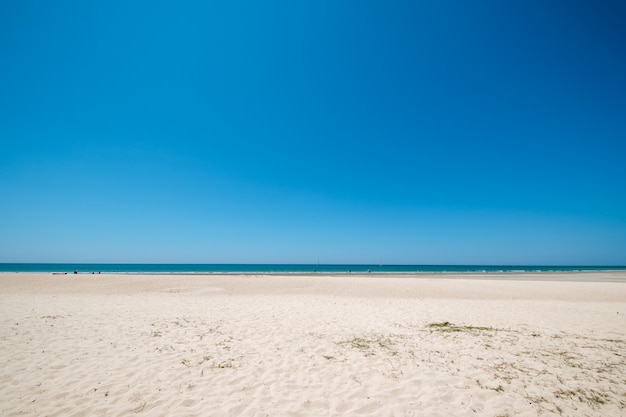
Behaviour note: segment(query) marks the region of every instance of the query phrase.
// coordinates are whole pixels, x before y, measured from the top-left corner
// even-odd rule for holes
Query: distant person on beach
[[[78,274],[78,270],[76,268],[74,271],[74,274]]]

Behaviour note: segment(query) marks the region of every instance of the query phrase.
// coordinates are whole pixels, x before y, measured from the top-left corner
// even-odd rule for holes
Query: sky
[[[626,265],[626,3],[619,1],[267,1],[4,1],[0,2],[0,262],[500,264],[569,265]]]

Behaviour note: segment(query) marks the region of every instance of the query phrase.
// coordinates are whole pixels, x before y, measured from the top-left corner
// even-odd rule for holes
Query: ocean
[[[314,273],[358,273],[399,274],[440,273],[512,273],[535,272],[591,272],[626,271],[626,266],[556,266],[514,265],[410,265],[346,264],[198,264],[124,264],[102,263],[0,263],[0,273],[30,273],[34,272],[45,273],[71,273],[76,270],[80,273],[117,273],[140,274],[144,273],[159,274],[291,274]]]

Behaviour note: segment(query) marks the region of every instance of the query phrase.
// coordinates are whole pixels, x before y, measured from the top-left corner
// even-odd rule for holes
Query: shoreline
[[[8,272],[0,271],[0,277],[13,275],[60,276],[149,276],[174,277],[291,277],[334,277],[342,279],[349,278],[387,278],[477,280],[504,281],[545,281],[550,282],[554,281],[589,282],[621,282],[626,283],[626,270],[602,270],[600,271],[521,271],[487,272],[377,272],[231,272],[101,272],[97,271],[72,273],[73,272]]]
[[[397,274],[401,275],[440,274],[479,274],[496,273],[500,274],[519,273],[563,273],[586,272],[626,272],[626,266],[622,265],[482,265],[478,264],[470,265],[410,265],[356,264],[175,264],[163,263],[149,264],[137,263],[131,264],[121,263],[0,263],[0,272],[21,273],[71,273],[75,270],[91,272],[157,274],[315,274]]]

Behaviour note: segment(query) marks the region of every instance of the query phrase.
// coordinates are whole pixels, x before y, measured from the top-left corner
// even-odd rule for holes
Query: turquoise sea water
[[[626,271],[626,266],[568,266],[498,265],[378,265],[356,264],[334,265],[298,264],[126,264],[72,263],[0,263],[0,272],[65,272],[70,273],[77,269],[79,273],[146,273],[169,274],[208,274],[271,273],[279,274],[300,273],[402,273],[406,274],[415,273],[472,273],[491,272],[508,273],[531,272],[566,272],[589,271]]]

